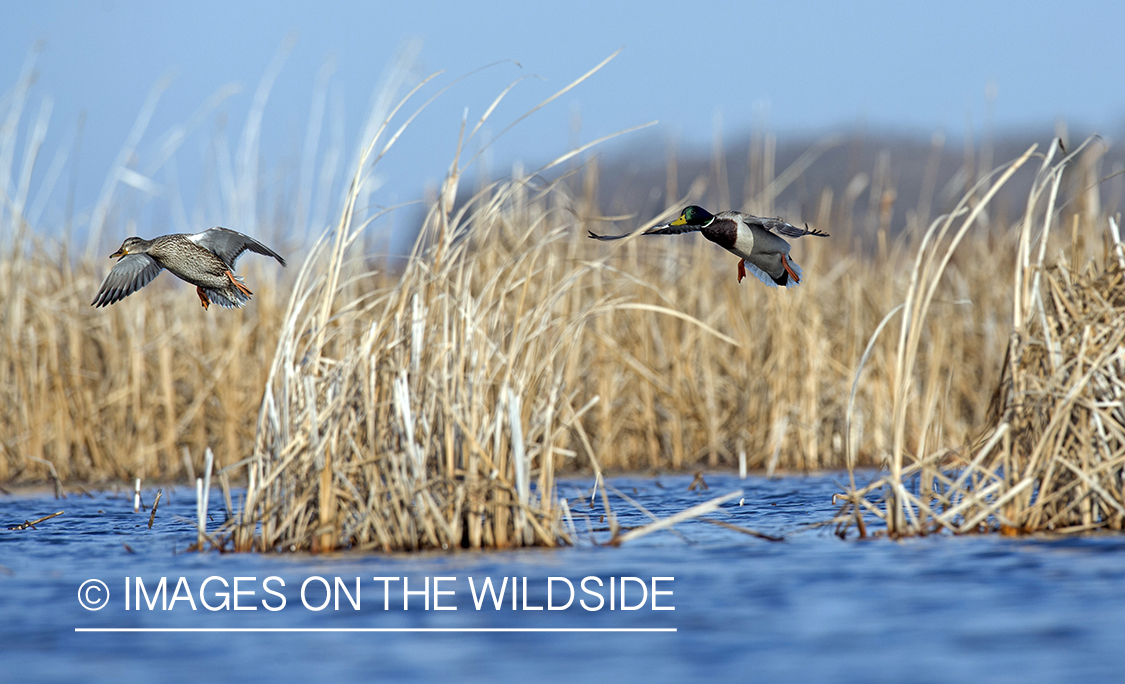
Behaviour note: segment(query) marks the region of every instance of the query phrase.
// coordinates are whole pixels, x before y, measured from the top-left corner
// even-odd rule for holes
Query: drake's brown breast
[[[701,230],[702,234],[709,240],[728,250],[733,249],[737,240],[738,225],[734,220],[715,218],[712,223]]]

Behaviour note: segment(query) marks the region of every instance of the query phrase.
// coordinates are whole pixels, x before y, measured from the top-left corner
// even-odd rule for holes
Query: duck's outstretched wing
[[[747,223],[758,225],[763,228],[774,233],[785,237],[796,238],[802,237],[807,235],[825,237],[830,235],[816,229],[812,229],[808,228],[807,223],[803,228],[794,226],[779,218],[763,218],[750,216],[746,215],[745,219]]]
[[[656,226],[642,232],[641,235],[672,235],[699,231],[703,227],[696,225],[677,225],[665,224],[660,226]],[[588,230],[588,237],[600,240],[615,240],[629,237],[632,233],[620,235],[599,235]]]
[[[248,250],[266,256],[275,258],[282,266],[286,266],[286,260],[265,245],[250,237],[239,232],[219,227],[214,227],[202,232],[186,236],[190,240],[216,254],[233,269],[237,260],[241,254]]]
[[[105,278],[92,305],[99,308],[117,302],[148,284],[162,271],[163,267],[147,254],[141,253],[135,253],[122,256],[117,263]]]

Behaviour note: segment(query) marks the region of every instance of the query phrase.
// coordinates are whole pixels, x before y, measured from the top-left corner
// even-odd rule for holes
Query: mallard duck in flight
[[[725,211],[715,215],[694,204],[684,209],[675,221],[643,231],[642,235],[668,235],[699,231],[706,238],[741,258],[738,268],[738,282],[745,277],[747,270],[769,286],[792,286],[800,283],[801,268],[789,257],[790,244],[780,236],[795,238],[807,235],[828,237],[828,234],[814,229],[796,227],[779,218],[763,218],[736,211]],[[599,235],[590,231],[589,237],[600,240],[617,240],[629,235]]]
[[[105,278],[92,305],[100,307],[115,303],[148,284],[165,268],[179,278],[197,286],[197,293],[205,310],[213,302],[227,308],[243,307],[253,293],[245,286],[242,278],[233,274],[234,265],[241,254],[247,250],[274,258],[283,266],[287,264],[282,257],[263,244],[244,234],[220,227],[214,227],[196,234],[176,234],[160,236],[150,240],[134,237],[126,238],[122,245],[111,257],[120,259]]]

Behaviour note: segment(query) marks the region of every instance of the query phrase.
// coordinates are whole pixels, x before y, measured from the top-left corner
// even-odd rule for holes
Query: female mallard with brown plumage
[[[807,235],[828,237],[828,234],[814,229],[796,227],[779,218],[763,218],[736,211],[726,211],[713,215],[703,208],[694,205],[685,208],[675,221],[643,231],[642,235],[667,235],[699,231],[706,238],[741,258],[738,268],[738,282],[745,277],[747,270],[769,286],[774,287],[780,285],[790,287],[800,283],[801,269],[789,256],[790,244],[780,236],[796,238]],[[629,235],[604,236],[590,232],[589,237],[600,240],[617,240]]]
[[[253,293],[245,286],[243,279],[233,273],[235,263],[241,254],[247,250],[275,258],[283,267],[287,264],[282,257],[261,243],[246,235],[220,227],[214,227],[200,233],[166,235],[147,240],[137,237],[126,238],[121,247],[109,257],[120,259],[104,280],[92,305],[99,308],[117,302],[148,284],[164,269],[195,286],[203,308],[207,309],[211,301],[227,308],[243,307]]]

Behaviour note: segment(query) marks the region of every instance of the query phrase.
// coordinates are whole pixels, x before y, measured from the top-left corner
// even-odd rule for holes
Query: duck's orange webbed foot
[[[237,280],[231,271],[227,271],[226,275],[233,285],[240,291],[246,295],[249,296],[253,294],[250,290]]]
[[[210,302],[208,296],[202,288],[197,286],[197,294],[201,302],[202,307],[206,310],[208,309]]]
[[[745,259],[740,259],[738,266],[738,281],[739,283],[743,280],[746,275],[745,264]]]
[[[789,276],[794,282],[798,284],[800,283],[800,279],[796,272],[792,268],[790,264],[789,258],[787,256],[783,256],[782,263],[785,269]]]

